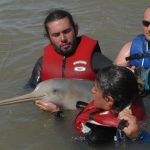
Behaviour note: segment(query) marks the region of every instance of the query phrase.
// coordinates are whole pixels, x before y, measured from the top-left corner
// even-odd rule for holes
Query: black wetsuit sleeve
[[[33,69],[31,77],[28,82],[27,85],[28,86],[34,88],[36,87],[39,82],[41,82],[41,72],[42,58],[44,57],[40,57],[37,61]]]
[[[99,44],[97,42],[97,46],[96,44],[92,57],[92,61],[91,64],[92,62],[92,67],[95,73],[100,69],[101,69],[107,66],[112,65],[112,61],[107,57],[102,54],[101,51]]]

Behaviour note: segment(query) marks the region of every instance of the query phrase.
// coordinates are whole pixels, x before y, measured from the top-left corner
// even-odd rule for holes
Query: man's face
[[[150,24],[146,25],[142,28],[144,28],[144,34],[147,40],[150,41]],[[149,8],[145,11],[144,16],[144,21],[146,21],[150,23],[150,8]]]
[[[76,45],[76,35],[75,30],[71,25],[68,18],[66,17],[49,23],[47,24],[49,33],[49,38],[51,42],[51,43],[54,47],[55,49],[59,51],[66,52],[72,51],[72,49],[74,49]]]

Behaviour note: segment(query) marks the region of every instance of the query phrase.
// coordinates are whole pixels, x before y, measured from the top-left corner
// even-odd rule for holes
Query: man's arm
[[[132,115],[131,110],[127,109],[122,110],[119,114],[119,118],[122,120],[122,119],[127,121],[128,122],[128,126],[123,128],[123,131],[128,138],[131,139],[136,139],[138,137],[140,130],[139,124],[135,116]]]
[[[114,64],[124,66],[128,66],[128,61],[126,61],[126,56],[127,58],[130,54],[130,52],[131,44],[133,43],[129,42],[125,44],[120,51],[117,56],[114,62]]]
[[[92,67],[95,73],[100,69],[101,69],[107,66],[112,65],[112,61],[101,53],[101,50],[99,45],[97,42],[97,46],[96,44],[92,58]]]
[[[37,61],[33,69],[31,77],[28,82],[27,85],[28,86],[33,87],[31,88],[35,88],[38,83],[41,82],[41,72],[42,58],[44,57],[40,57]]]

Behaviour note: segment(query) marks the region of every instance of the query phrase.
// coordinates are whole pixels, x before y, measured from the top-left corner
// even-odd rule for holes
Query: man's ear
[[[78,24],[75,24],[75,33],[76,37],[78,34],[79,28]]]
[[[105,99],[111,107],[112,106],[114,105],[114,100],[111,96],[107,96],[106,98],[105,96]]]

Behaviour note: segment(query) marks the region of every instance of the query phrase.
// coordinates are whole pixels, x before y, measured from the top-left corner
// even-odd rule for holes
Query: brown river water
[[[100,44],[103,53],[113,60],[124,43],[132,39],[136,35],[143,32],[141,21],[143,16],[144,9],[150,4],[148,0],[71,0],[24,0],[0,0],[0,99],[2,99],[15,96],[26,92],[24,86],[27,82],[31,74],[34,65],[38,58],[42,55],[43,49],[49,41],[44,36],[44,31],[43,22],[48,11],[53,8],[62,8],[71,12],[79,26],[79,34],[86,34],[98,40]],[[100,147],[94,147],[81,142],[77,138],[73,128],[73,121],[77,112],[75,111],[65,111],[65,118],[61,120],[54,118],[54,116],[37,108],[33,103],[26,103],[22,104],[19,104],[0,107],[0,150],[77,150],[97,150],[102,148]],[[149,150],[149,144],[126,144],[118,148],[121,149],[137,149]],[[148,115],[150,114],[150,105],[149,98],[146,98],[145,103]],[[101,147],[105,150],[110,149],[118,149],[113,145],[109,146]],[[148,117],[147,128],[150,132],[149,118]]]

